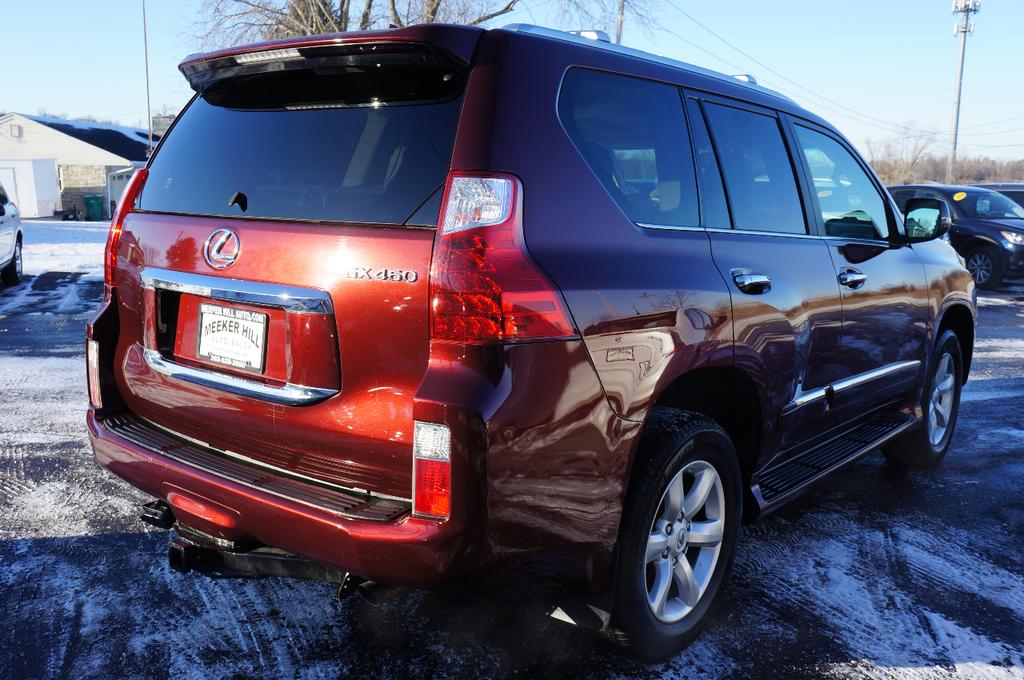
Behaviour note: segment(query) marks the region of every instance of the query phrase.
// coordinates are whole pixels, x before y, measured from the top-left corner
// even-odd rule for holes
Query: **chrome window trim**
[[[712,227],[684,226],[664,225],[648,223],[635,223],[637,226],[648,229],[684,231],[714,233],[781,237],[811,239],[823,239],[832,237],[823,237],[813,234],[801,234],[771,231],[763,231],[743,229],[716,228]]]
[[[698,232],[704,232],[709,230],[699,226],[673,225],[665,225],[650,223],[646,223],[636,222],[635,224],[641,228],[661,230],[679,231]]]
[[[787,412],[821,399],[825,398],[830,388],[836,393],[859,386],[865,383],[896,373],[919,369],[921,362],[917,360],[891,363],[881,367],[834,382],[830,385],[799,394],[782,411]]]
[[[147,267],[142,270],[141,279],[145,288],[180,292],[224,301],[279,308],[295,313],[333,314],[333,305],[329,294],[324,290],[287,285],[203,275]]]
[[[291,406],[306,406],[323,401],[337,394],[339,390],[306,386],[289,383],[279,386],[273,386],[222,373],[186,366],[167,360],[156,350],[143,348],[144,361],[151,369],[165,376],[194,384],[280,405]]]

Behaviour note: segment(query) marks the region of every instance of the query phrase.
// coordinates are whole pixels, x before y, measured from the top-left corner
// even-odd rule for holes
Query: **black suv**
[[[1024,275],[1024,208],[1000,192],[975,186],[937,185],[906,185],[890,187],[890,191],[901,209],[910,198],[935,198],[945,200],[951,207],[952,227],[949,233],[950,242],[966,261],[966,265],[978,287],[990,289],[1000,286],[1006,276]]]

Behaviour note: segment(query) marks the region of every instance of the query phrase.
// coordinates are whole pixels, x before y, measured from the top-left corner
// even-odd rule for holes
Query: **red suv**
[[[301,576],[427,588],[472,573],[556,581],[585,592],[613,592],[613,622],[645,658],[668,655],[692,640],[723,588],[741,524],[793,498],[816,480],[880,446],[903,466],[935,465],[948,450],[973,346],[975,307],[972,279],[942,236],[949,210],[940,200],[913,199],[901,215],[869,167],[835,129],[789,100],[749,82],[587,38],[523,25],[498,30],[430,25],[266,43],[189,57],[180,68],[197,93],[129,187],[113,221],[107,248],[105,302],[88,329],[89,429],[98,463],[157,499],[144,510],[147,521],[176,530],[170,557],[178,569]]]

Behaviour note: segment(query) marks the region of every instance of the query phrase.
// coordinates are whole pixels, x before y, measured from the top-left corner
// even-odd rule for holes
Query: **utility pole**
[[[615,43],[621,45],[625,11],[625,0],[618,0],[616,28],[615,35]]]
[[[148,42],[145,0],[142,0],[143,29],[144,41],[144,54],[146,87],[147,111],[148,136],[147,153],[147,158],[151,157],[153,150],[153,138],[152,119],[150,97],[150,90],[148,60]]]
[[[959,35],[960,43],[955,91],[953,116],[950,137],[950,150],[947,165],[945,181],[948,185],[954,181],[957,147],[961,96],[966,43],[968,35],[973,32],[974,25],[970,22],[971,14],[979,12],[981,0],[953,0],[953,13],[963,15],[954,28],[954,35]]]

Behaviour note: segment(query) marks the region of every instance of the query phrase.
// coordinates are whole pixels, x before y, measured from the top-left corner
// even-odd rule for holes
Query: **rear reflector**
[[[469,343],[499,343],[575,337],[575,332],[559,293],[526,252],[522,230],[522,187],[517,178],[505,175],[476,175],[452,172],[447,181],[440,225],[431,266],[431,326],[433,339]]]
[[[99,344],[94,340],[89,339],[87,342],[87,379],[90,402],[92,407],[98,409],[102,407],[102,403],[99,370]]]
[[[450,459],[451,437],[449,428],[442,424],[415,421],[413,441],[413,515],[438,519],[446,519],[450,514],[451,488]]]
[[[126,215],[132,211],[148,175],[148,171],[145,167],[135,171],[123,193],[112,217],[110,229],[105,250],[105,263],[104,278],[106,286],[110,287],[114,286],[114,273],[116,268],[117,254],[121,232]]]

